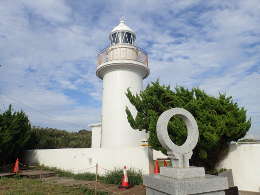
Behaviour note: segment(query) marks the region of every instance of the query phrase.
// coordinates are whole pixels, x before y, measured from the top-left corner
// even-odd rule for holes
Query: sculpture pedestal
[[[227,178],[223,177],[215,176],[211,175],[207,175],[203,177],[186,178],[182,179],[176,179],[160,175],[145,175],[143,178],[143,182],[146,187],[146,195],[186,195],[190,194],[213,195],[225,195],[225,189],[228,189],[228,185]],[[175,168],[170,168],[173,169]]]
[[[202,167],[197,167],[181,168],[163,167],[161,167],[160,170],[160,175],[163,176],[169,177],[175,179],[182,179],[189,178],[204,177],[205,175],[205,169]]]

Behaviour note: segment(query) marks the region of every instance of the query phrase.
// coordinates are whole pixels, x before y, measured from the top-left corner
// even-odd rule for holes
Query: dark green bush
[[[227,151],[230,143],[233,141],[237,141],[245,136],[251,125],[251,121],[247,116],[245,108],[239,106],[233,99],[233,98],[220,93],[216,98],[207,94],[202,90],[198,88],[187,89],[183,87],[177,86],[174,91],[169,86],[161,85],[158,80],[147,86],[141,93],[137,95],[129,90],[126,95],[131,103],[136,108],[137,112],[132,114],[128,107],[126,110],[128,121],[133,129],[140,131],[144,130],[149,133],[148,143],[152,149],[158,150],[167,155],[167,151],[159,142],[156,132],[156,126],[159,116],[165,111],[171,108],[183,108],[189,111],[194,117],[198,125],[199,133],[199,139],[192,156],[190,162],[192,166],[201,166],[206,168],[206,170],[212,170]],[[182,145],[187,138],[187,129],[183,119],[176,117],[172,117],[168,124],[168,133],[171,140],[178,145]]]
[[[69,148],[87,148],[91,147],[91,131],[83,130],[78,131],[80,132],[68,132],[68,131],[51,128],[32,127],[32,136],[31,138],[29,147],[32,149],[48,149]]]

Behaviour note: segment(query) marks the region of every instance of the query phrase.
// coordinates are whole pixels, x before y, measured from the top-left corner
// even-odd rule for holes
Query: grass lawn
[[[53,195],[57,194],[66,194],[81,195],[85,194],[94,195],[94,191],[82,186],[82,187],[76,186],[78,187],[69,187],[57,184],[53,184],[45,183],[40,180],[36,179],[21,178],[17,177],[18,178],[4,178],[0,179],[0,195],[45,195],[49,194]],[[103,192],[99,192],[96,194],[100,195],[104,195],[109,193]]]

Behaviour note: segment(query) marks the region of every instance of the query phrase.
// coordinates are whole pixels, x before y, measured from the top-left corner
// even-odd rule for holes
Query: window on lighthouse
[[[127,32],[125,32],[123,36],[123,43],[126,43],[133,44],[132,35],[131,33]]]
[[[134,43],[135,38],[133,34],[129,32],[116,32],[112,34],[111,37],[111,44],[114,45],[120,43],[129,44],[133,45]]]
[[[119,38],[117,34],[118,33],[114,33],[110,36],[112,37],[111,44],[115,44],[119,43]]]

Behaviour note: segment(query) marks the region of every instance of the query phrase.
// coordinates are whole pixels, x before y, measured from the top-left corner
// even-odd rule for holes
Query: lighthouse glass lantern
[[[110,34],[109,38],[111,43],[111,45],[122,44],[127,44],[134,45],[135,39],[136,39],[135,34],[132,29],[125,25],[124,20],[121,20],[118,26],[115,27]]]
[[[128,31],[124,32],[114,32],[113,35],[112,33],[110,38],[111,42],[111,45],[114,45],[119,43],[128,44],[134,45],[135,37],[135,35],[130,32],[126,32]]]

